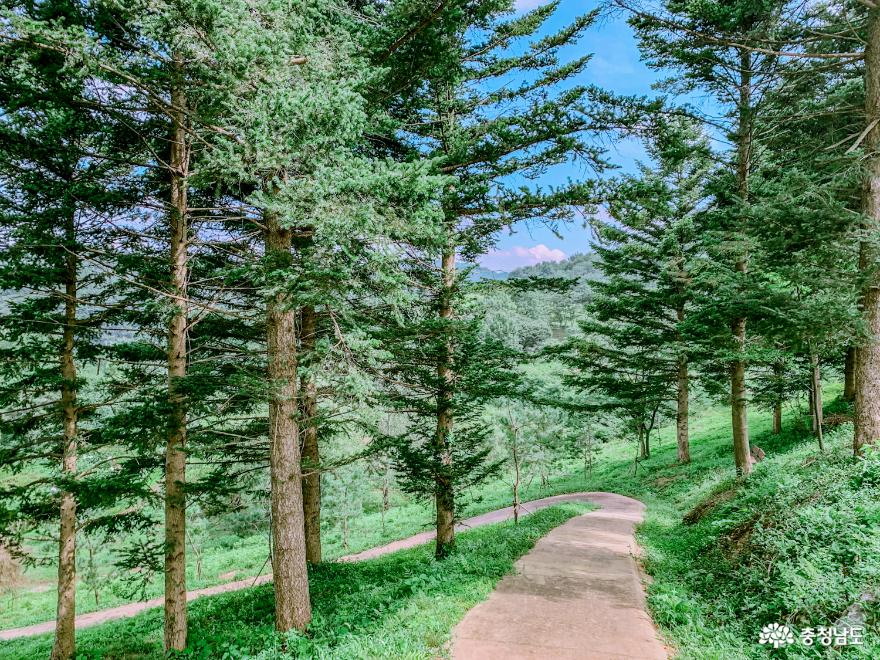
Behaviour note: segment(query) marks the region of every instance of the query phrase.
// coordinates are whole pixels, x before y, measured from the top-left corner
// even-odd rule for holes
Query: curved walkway
[[[517,562],[515,574],[503,578],[489,598],[469,611],[453,632],[452,655],[454,660],[588,659],[609,660],[628,658],[643,660],[666,659],[668,654],[657,635],[646,609],[641,577],[634,556],[638,549],[633,534],[634,525],[642,520],[644,505],[636,500],[611,493],[588,493],[558,499],[585,499],[599,505],[600,509],[569,520],[538,541],[534,548]]]
[[[644,506],[636,500],[608,493],[579,493],[547,497],[520,505],[520,516],[566,501],[590,501],[602,509],[572,519],[547,535],[517,564],[518,574],[504,578],[487,601],[473,609],[456,629],[453,651],[454,658],[492,658],[504,655],[505,659],[558,657],[563,658],[601,658],[638,657],[646,660],[667,657],[644,608],[644,598],[637,567],[631,555],[636,549],[632,532],[634,524],[641,520]],[[551,640],[530,632],[526,638],[544,642],[527,645],[502,641],[520,639],[528,628],[505,613],[507,608],[522,608],[520,616],[566,644],[571,640],[604,639],[617,648],[627,647],[627,637],[650,640],[657,646],[635,655],[602,653],[598,645],[596,654],[566,654],[569,647],[548,645]],[[76,616],[76,628],[80,629],[131,616],[163,604],[162,597]],[[434,532],[425,532],[395,542],[342,557],[338,561],[361,561],[427,543],[434,538]],[[270,573],[188,592],[187,601],[271,582]],[[513,518],[513,507],[507,507],[461,521],[456,527],[460,531]],[[55,621],[0,631],[0,641],[54,632]],[[613,593],[620,595],[619,609],[627,610],[622,619],[607,606],[602,597]],[[581,614],[573,618],[564,612],[551,627],[547,614],[550,610],[573,608]],[[595,628],[598,619],[585,614],[596,609],[602,617],[614,615],[612,628]],[[500,615],[497,632],[487,636],[480,632],[480,625]],[[476,634],[490,644],[481,646]],[[608,594],[596,587],[607,586]],[[522,632],[508,631],[513,626]],[[518,599],[513,596],[525,589]],[[618,622],[628,627],[623,631]]]

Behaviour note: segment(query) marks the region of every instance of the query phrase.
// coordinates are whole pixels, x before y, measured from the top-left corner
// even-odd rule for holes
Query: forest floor
[[[664,639],[680,658],[880,658],[880,451],[869,451],[863,460],[853,460],[847,406],[835,398],[840,386],[826,385],[827,411],[837,421],[826,430],[826,452],[820,454],[798,407],[786,410],[784,433],[773,435],[769,413],[750,409],[750,439],[767,453],[745,484],[734,479],[729,412],[724,406],[696,408],[691,425],[691,464],[676,463],[674,424],[659,430],[649,459],[636,462],[634,443],[622,439],[601,444],[591,467],[572,461],[540,484],[538,478],[522,489],[522,500],[583,491],[608,491],[634,497],[646,504],[645,520],[636,530],[645,570],[651,576],[647,603]],[[444,562],[434,562],[429,544],[363,562],[332,562],[316,568],[311,577],[315,617],[308,635],[277,636],[272,627],[273,596],[271,584],[197,600],[190,607],[190,657],[436,658],[447,654],[452,630],[472,607],[485,599],[537,540],[582,510],[571,504],[545,509],[513,523],[490,525],[460,533],[457,552]],[[78,634],[79,652],[87,658],[161,658],[162,611],[155,608],[132,618],[95,626]],[[383,530],[377,512],[352,521],[349,553],[412,535],[430,521],[430,509],[409,504],[386,512]],[[790,625],[796,636],[844,621],[850,616],[866,625],[862,643],[843,646],[798,643],[775,650],[757,642],[762,627],[772,623]],[[250,575],[257,575],[266,555],[255,539],[205,561],[212,580],[246,561]],[[472,494],[462,513],[469,517],[510,503],[510,482],[501,478]],[[51,641],[49,635],[15,640],[0,645],[0,657],[20,659],[47,656]],[[51,618],[36,594],[29,612],[0,605],[0,626],[21,618],[21,625]],[[328,557],[339,557],[340,539],[331,532],[327,536]]]
[[[164,601],[161,597],[88,613],[76,617],[77,630],[120,619],[132,617],[146,610],[161,606]],[[357,553],[337,558],[343,562],[357,562],[376,558],[395,552],[420,546],[434,540],[435,532],[425,532]],[[212,596],[246,589],[271,582],[273,574],[268,573],[252,578],[228,582],[210,587],[187,591],[188,602],[207,596]],[[574,502],[592,503],[603,500],[607,493],[579,493],[549,497],[531,501],[520,506],[520,517],[559,504]],[[489,524],[504,522],[514,518],[514,507],[506,507],[460,521],[457,525],[458,533]],[[55,620],[16,628],[0,630],[0,641],[10,640],[54,632]]]

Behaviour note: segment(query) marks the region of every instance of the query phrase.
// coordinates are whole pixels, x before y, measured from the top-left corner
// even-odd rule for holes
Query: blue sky
[[[593,53],[593,58],[587,69],[575,82],[594,84],[619,94],[651,94],[651,86],[659,77],[658,73],[650,70],[641,61],[635,38],[624,17],[618,16],[601,17],[584,36],[578,44],[565,54],[575,58],[584,52]],[[481,265],[491,269],[508,271],[517,267],[549,260],[560,260],[573,254],[589,251],[590,231],[578,222],[562,229],[559,237],[544,226],[517,227],[512,235],[508,230],[500,234],[496,248],[479,259]],[[608,158],[624,171],[632,171],[636,161],[645,156],[638,142],[626,140],[615,144],[608,144]],[[596,4],[582,0],[561,0],[561,5],[546,27],[547,32],[556,30],[579,14],[591,9]],[[563,183],[569,178],[577,180],[591,175],[578,166],[571,165],[557,168],[541,182],[548,184]],[[524,11],[542,4],[548,0],[517,0],[517,9]]]

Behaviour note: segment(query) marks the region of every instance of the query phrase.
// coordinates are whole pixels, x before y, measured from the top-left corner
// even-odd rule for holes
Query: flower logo
[[[763,627],[760,634],[759,639],[759,644],[770,644],[775,649],[789,645],[795,642],[793,633],[787,625],[781,625],[777,623],[772,623]]]

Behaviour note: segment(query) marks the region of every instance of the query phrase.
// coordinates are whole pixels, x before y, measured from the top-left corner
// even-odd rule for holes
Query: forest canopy
[[[510,505],[517,524],[527,492],[581,492],[588,483],[649,499],[665,484],[694,486],[672,506],[709,499],[688,526],[730,500],[763,491],[785,452],[810,450],[778,503],[810,480],[833,480],[841,502],[873,488],[880,411],[880,8],[872,0],[581,3],[498,0],[132,0],[4,0],[0,14],[0,589],[27,604],[0,609],[5,629],[54,617],[51,658],[77,657],[77,612],[162,596],[162,654],[194,649],[188,591],[271,570],[270,630],[242,656],[276,644],[292,657],[314,655],[328,624],[323,606],[329,561],[431,528],[435,579],[461,569],[456,540],[466,515]],[[818,610],[841,616],[856,598],[873,603],[878,573],[862,559],[877,540],[868,503],[865,536],[840,532],[853,546],[825,560],[847,585]],[[590,72],[616,54],[594,55],[594,41],[614,22],[625,26],[654,82],[635,94],[625,85],[598,85]],[[490,258],[535,231],[550,242],[574,234],[581,242],[509,271],[492,270]],[[815,594],[821,570],[782,550],[808,589]],[[521,530],[502,543],[511,563],[536,540]],[[719,414],[724,423],[712,454],[694,441]],[[794,626],[808,617],[794,597],[771,612]],[[533,524],[544,533],[573,512],[554,511]],[[52,586],[48,596],[33,595],[25,586],[35,574]],[[729,579],[752,532],[731,544]],[[634,162],[620,162],[619,144],[637,152]],[[678,573],[677,589],[703,589]],[[764,504],[750,503],[752,530]]]

